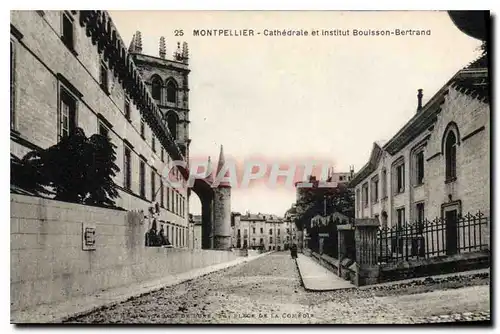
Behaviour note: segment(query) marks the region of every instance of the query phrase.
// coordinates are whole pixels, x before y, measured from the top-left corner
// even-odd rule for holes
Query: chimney
[[[421,110],[422,109],[422,105],[423,89],[418,89],[418,93],[417,95],[418,101],[417,112]]]

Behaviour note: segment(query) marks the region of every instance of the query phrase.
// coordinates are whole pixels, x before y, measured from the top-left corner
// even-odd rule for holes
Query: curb
[[[337,290],[367,290],[380,287],[387,287],[394,286],[416,282],[422,282],[431,279],[437,280],[442,279],[449,277],[461,277],[465,278],[471,276],[479,274],[487,273],[491,280],[491,267],[487,267],[489,268],[478,269],[467,271],[457,272],[444,274],[419,277],[402,280],[398,280],[368,285],[356,286],[348,288],[339,289]],[[302,277],[302,273],[296,259],[295,261],[299,275],[301,280],[301,284],[306,291],[313,292],[326,292],[335,291],[338,289],[329,290],[318,290],[305,287],[304,281]]]
[[[226,269],[247,263],[270,254],[272,252],[266,252],[249,258],[244,257],[228,262],[214,265],[212,268],[198,268],[184,273],[171,275],[161,278],[162,281],[169,280],[171,282],[166,282],[154,284],[148,286],[147,283],[156,282],[160,280],[152,280],[142,283],[147,285],[142,288],[138,288],[135,292],[131,292],[112,297],[112,300],[99,299],[91,305],[83,306],[77,311],[71,311],[64,314],[54,316],[49,314],[40,316],[35,315],[32,317],[37,319],[33,322],[27,321],[14,321],[11,312],[11,319],[9,323],[19,325],[30,324],[47,324],[62,323],[72,318],[84,315],[98,310],[116,305],[132,299],[158,291],[166,287],[174,286],[183,283]],[[34,308],[32,313],[36,313],[37,308],[56,306],[63,303],[52,305],[40,305]],[[86,298],[98,298],[102,293],[94,293]],[[127,288],[124,286],[109,290],[108,292],[114,290]],[[15,312],[19,314],[26,312],[27,310]],[[190,275],[191,271],[196,273]],[[85,299],[85,296],[80,297]]]
[[[297,262],[298,257],[294,259],[295,264],[299,273],[300,280],[301,282],[301,286],[307,291],[314,291],[312,290],[311,290],[305,287],[304,280],[303,281],[302,273]]]

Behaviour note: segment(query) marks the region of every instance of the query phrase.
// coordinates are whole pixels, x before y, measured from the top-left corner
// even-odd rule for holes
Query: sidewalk
[[[221,270],[241,264],[249,262],[271,253],[269,252],[250,257],[242,257],[232,261],[203,268],[196,269],[177,275],[171,275],[158,279],[115,288],[101,292],[97,292],[93,295],[74,298],[59,304],[54,304],[40,305],[34,308],[11,312],[11,323],[19,324],[30,323],[60,323],[69,318],[88,313],[94,310],[102,307],[109,306],[123,302],[133,297],[159,290],[165,287],[175,285],[187,281]]]
[[[339,277],[310,258],[302,254],[298,254],[296,261],[299,272],[305,289],[311,291],[329,291],[342,289],[357,288],[353,284]]]

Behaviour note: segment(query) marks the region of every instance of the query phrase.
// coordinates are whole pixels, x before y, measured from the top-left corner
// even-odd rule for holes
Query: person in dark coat
[[[294,244],[290,247],[291,255],[292,258],[297,258],[297,246],[298,245]]]
[[[162,225],[159,232],[158,231],[158,236],[160,244],[160,246],[167,245],[169,244],[166,238],[164,233],[164,229],[163,225]]]

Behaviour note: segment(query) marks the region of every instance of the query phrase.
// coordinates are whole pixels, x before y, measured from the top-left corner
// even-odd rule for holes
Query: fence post
[[[358,286],[373,284],[378,283],[379,273],[379,268],[377,256],[377,234],[379,226],[378,220],[376,219],[366,218],[368,219],[355,219],[355,225],[356,260],[358,269],[357,274],[357,279],[356,281]]]

